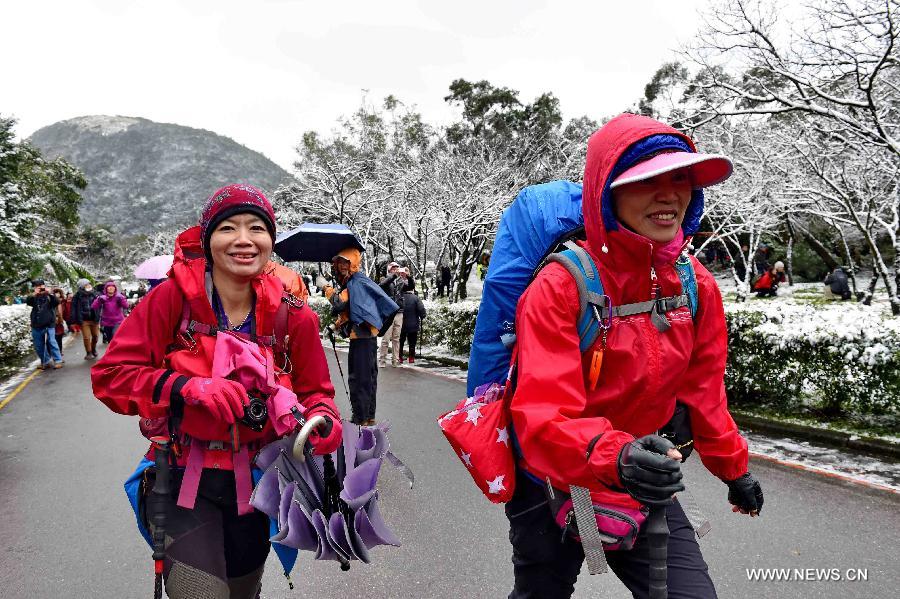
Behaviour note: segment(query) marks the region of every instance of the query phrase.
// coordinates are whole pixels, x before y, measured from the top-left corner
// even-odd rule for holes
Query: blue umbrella
[[[361,251],[365,251],[364,247],[358,238],[350,228],[342,224],[331,224],[305,223],[286,233],[279,235],[274,246],[275,253],[285,261],[329,262],[340,251],[349,247],[353,247]]]

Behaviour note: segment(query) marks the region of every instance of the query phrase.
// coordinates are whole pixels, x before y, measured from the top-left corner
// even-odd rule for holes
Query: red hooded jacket
[[[116,413],[155,419],[169,416],[171,401],[189,376],[209,377],[211,373],[214,338],[206,335],[195,334],[196,346],[192,348],[178,334],[184,301],[190,302],[190,319],[216,327],[217,321],[206,291],[205,259],[186,256],[180,247],[176,247],[176,258],[169,279],[152,290],[124,321],[103,357],[91,370],[94,395]],[[293,390],[303,407],[339,418],[333,399],[334,391],[319,336],[318,316],[305,303],[300,309],[292,308],[289,313],[288,328],[291,368],[289,373],[279,373],[279,383]],[[270,335],[285,287],[279,277],[264,273],[253,279],[252,285],[256,298],[255,310],[256,328],[260,335]],[[230,429],[199,407],[185,405],[181,431],[199,439],[230,441]],[[204,467],[233,469],[231,449],[220,451],[207,450]],[[277,437],[270,422],[259,434],[246,427],[240,427],[241,442],[272,441]]]
[[[747,472],[748,448],[728,411],[724,385],[727,339],[722,297],[711,274],[692,257],[697,278],[699,310],[693,320],[687,306],[666,314],[672,328],[662,334],[650,322],[649,313],[615,319],[608,335],[599,382],[594,392],[585,389],[593,351],[579,351],[577,285],[562,265],[552,263],[542,270],[520,299],[516,315],[519,375],[510,410],[526,470],[543,481],[548,478],[561,489],[575,484],[591,489],[594,499],[637,508],[637,502],[610,487],[621,487],[616,464],[620,448],[632,439],[656,432],[671,419],[677,401],[687,405],[692,424],[694,444],[705,466],[722,480],[731,480]],[[692,144],[686,136],[656,121],[635,115],[620,115],[592,136],[589,142],[583,188],[583,209],[587,241],[584,245],[597,265],[605,291],[615,306],[652,300],[652,283],[659,283],[664,297],[683,293],[674,265],[675,252],[663,260],[650,240],[621,228],[607,232],[601,217],[601,193],[618,159],[634,142],[655,134],[677,135]]]

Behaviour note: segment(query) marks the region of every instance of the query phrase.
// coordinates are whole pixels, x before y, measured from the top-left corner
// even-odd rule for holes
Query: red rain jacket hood
[[[671,417],[677,401],[687,406],[692,422],[695,447],[705,466],[724,481],[733,479],[747,472],[748,449],[728,411],[724,385],[727,338],[722,300],[714,278],[692,257],[697,276],[699,309],[693,320],[687,306],[666,314],[672,328],[662,334],[651,324],[648,313],[614,319],[608,334],[582,355],[577,332],[578,294],[574,280],[561,265],[552,263],[543,269],[523,295],[517,307],[518,385],[510,406],[514,427],[522,453],[521,466],[541,481],[548,479],[565,491],[572,483],[590,488],[595,499],[634,507],[638,505],[622,492],[616,464],[621,447],[632,439],[658,431]],[[654,286],[659,285],[663,298],[683,293],[673,262],[678,254],[620,226],[609,232],[602,221],[601,194],[618,159],[634,142],[655,134],[672,134],[690,140],[672,128],[646,117],[622,114],[594,134],[589,141],[583,191],[583,209],[587,241],[585,247],[597,265],[605,291],[615,306],[651,300]],[[585,384],[594,351],[604,351],[598,386],[592,392]]]

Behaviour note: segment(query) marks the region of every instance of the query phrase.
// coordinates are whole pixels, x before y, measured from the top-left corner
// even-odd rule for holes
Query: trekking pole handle
[[[325,419],[322,415],[315,415],[304,423],[296,437],[293,447],[293,457],[299,462],[305,462],[305,458],[304,449],[309,437],[315,429],[327,423]]]

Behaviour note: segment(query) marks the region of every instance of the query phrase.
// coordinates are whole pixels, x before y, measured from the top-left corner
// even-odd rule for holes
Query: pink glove
[[[313,448],[314,454],[319,455],[329,454],[337,450],[342,438],[342,423],[334,408],[324,403],[320,403],[307,410],[304,414],[305,418],[308,420],[317,415],[323,416],[327,422],[313,431],[309,438],[309,441]]]
[[[186,404],[201,407],[218,419],[228,424],[233,424],[244,415],[245,406],[249,404],[249,400],[246,389],[238,382],[218,377],[208,378],[193,377],[181,388],[181,394]]]

